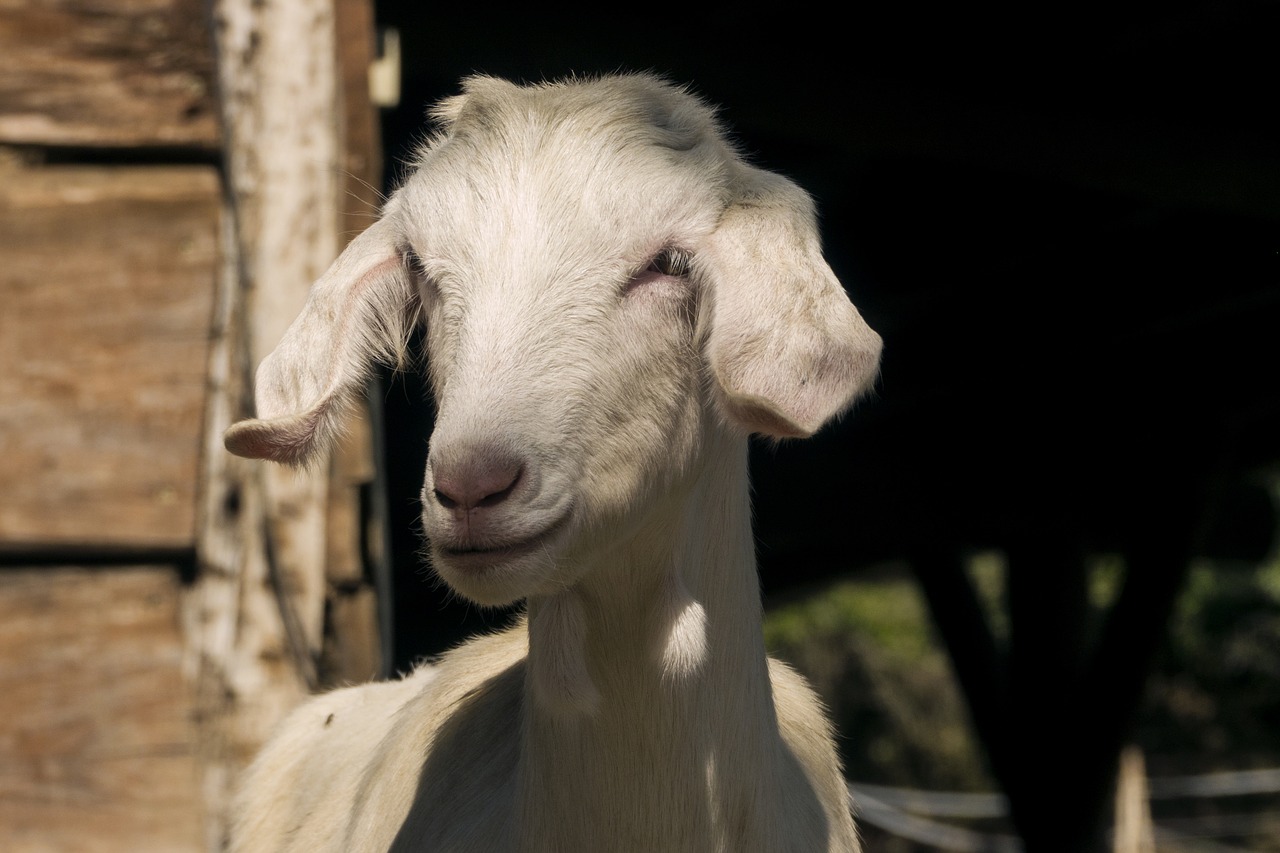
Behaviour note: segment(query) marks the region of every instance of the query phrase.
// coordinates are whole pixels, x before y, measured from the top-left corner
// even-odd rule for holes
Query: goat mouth
[[[451,558],[459,558],[506,557],[518,555],[530,550],[544,538],[540,535],[529,539],[507,544],[491,546],[445,546],[440,548],[440,552],[444,555]]]
[[[526,555],[545,548],[549,542],[565,524],[567,517],[563,517],[528,537],[514,541],[497,544],[441,544],[436,547],[440,556],[459,568],[479,569]]]

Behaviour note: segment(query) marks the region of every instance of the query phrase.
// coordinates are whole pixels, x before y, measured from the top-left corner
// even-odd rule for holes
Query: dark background
[[[711,101],[754,162],[798,180],[818,201],[828,259],[886,346],[881,380],[851,416],[813,441],[756,448],[754,473],[763,582],[767,592],[911,552],[923,540],[963,547],[1001,547],[1012,537],[1058,536],[1087,549],[1119,549],[1175,490],[1193,492],[1199,549],[1255,553],[1266,547],[1271,514],[1247,475],[1276,460],[1280,433],[1276,340],[1280,308],[1280,151],[1274,131],[1280,13],[1274,3],[1200,2],[1022,12],[880,4],[829,14],[684,11],[638,18],[601,14],[519,16],[381,0],[378,23],[400,29],[404,53],[403,100],[383,117],[391,186],[424,128],[425,108],[475,71],[532,82],[574,73],[654,69]],[[429,412],[411,376],[388,397],[394,442],[396,531],[413,526]],[[438,648],[455,629],[411,606],[398,622],[401,659]],[[400,545],[401,565],[417,563],[412,538]]]
[[[871,3],[821,15],[775,4],[767,12],[683,10],[509,15],[490,8],[380,0],[378,22],[401,30],[405,87],[400,105],[383,116],[389,162],[401,161],[423,133],[425,105],[457,91],[460,77],[479,71],[531,83],[573,73],[653,69],[710,100],[754,163],[795,178],[818,202],[828,260],[886,345],[881,380],[849,417],[814,440],[752,449],[762,584],[768,600],[829,577],[903,559],[916,568],[997,775],[1006,788],[1027,787],[1033,768],[1019,765],[1019,749],[1057,727],[1081,728],[1083,740],[1063,738],[1061,783],[1087,789],[1079,808],[1097,813],[1188,561],[1196,556],[1257,561],[1270,547],[1275,515],[1269,492],[1280,456],[1280,388],[1275,340],[1280,321],[1280,149],[1274,128],[1280,12],[1272,2],[1201,2],[1008,8]],[[396,661],[402,668],[498,618],[451,598],[421,565],[417,503],[431,413],[420,383],[412,376],[388,380],[392,529],[397,532]],[[966,554],[990,547],[1009,554],[1010,649],[992,649],[958,567]],[[1082,560],[1100,552],[1126,555],[1130,576],[1111,620],[1085,643]],[[1087,835],[1036,840],[1034,827],[1072,805],[1023,797],[1014,819],[1033,849],[1085,849]]]

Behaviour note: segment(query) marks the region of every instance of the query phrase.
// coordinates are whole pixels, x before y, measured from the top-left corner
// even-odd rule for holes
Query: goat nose
[[[444,509],[468,511],[477,508],[490,508],[502,503],[512,494],[520,480],[523,472],[523,465],[514,459],[478,456],[458,462],[434,466],[434,497]]]

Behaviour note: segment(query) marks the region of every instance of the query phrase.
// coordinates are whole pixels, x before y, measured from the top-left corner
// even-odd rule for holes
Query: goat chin
[[[290,715],[247,772],[237,795],[233,847],[237,851],[403,850],[488,851],[854,851],[858,845],[832,734],[819,702],[799,676],[764,653],[748,494],[747,437],[806,437],[847,410],[876,377],[881,345],[823,259],[812,204],[792,182],[743,162],[706,106],[682,89],[648,75],[618,75],[524,87],[476,76],[433,111],[436,127],[378,221],[354,241],[315,284],[306,307],[256,375],[257,418],[232,426],[225,441],[233,453],[302,465],[322,454],[374,361],[399,359],[415,322],[425,325],[427,365],[438,409],[424,480],[423,520],[436,570],[457,592],[484,605],[526,600],[526,616],[507,632],[475,639],[403,679],[341,690],[311,699]]]

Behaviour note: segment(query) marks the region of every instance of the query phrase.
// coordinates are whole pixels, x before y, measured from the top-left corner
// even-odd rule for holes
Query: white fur
[[[408,327],[426,323],[429,370],[440,413],[431,441],[422,505],[435,570],[459,593],[483,605],[527,600],[527,618],[511,631],[474,640],[402,681],[352,688],[316,698],[293,714],[247,773],[238,802],[235,850],[630,851],[852,851],[858,847],[828,723],[802,678],[765,656],[748,499],[746,434],[805,437],[845,410],[874,378],[881,346],[822,259],[811,203],[791,182],[747,165],[724,139],[709,108],[685,92],[644,74],[523,87],[478,76],[433,113],[440,127],[378,222],[353,242],[316,286],[306,308],[258,376],[259,417],[229,430],[227,447],[246,455],[302,464],[328,443],[344,400],[359,390],[371,359],[400,354]]]

